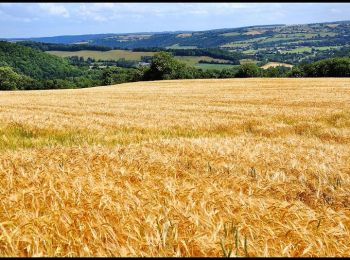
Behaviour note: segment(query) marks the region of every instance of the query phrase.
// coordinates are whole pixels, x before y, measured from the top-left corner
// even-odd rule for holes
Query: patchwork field
[[[74,90],[0,92],[0,256],[262,256],[348,256],[350,251],[350,166],[350,79],[324,79],[264,79],[181,80],[130,83],[113,86]]]
[[[127,60],[141,60],[141,56],[153,56],[156,52],[136,52],[125,50],[114,50],[110,51],[48,51],[46,52],[60,57],[66,57],[73,56],[84,57],[85,59],[89,58],[93,58],[96,60],[100,59],[103,60],[117,60],[123,58]],[[221,59],[212,58],[208,56],[175,56],[175,58],[181,62],[187,64],[185,65],[192,66],[201,67],[202,64],[198,63],[201,60],[209,61],[228,62],[227,60]],[[214,66],[218,64],[210,64],[212,69],[213,68],[219,69],[223,67],[228,68],[233,66],[227,65],[222,65]]]

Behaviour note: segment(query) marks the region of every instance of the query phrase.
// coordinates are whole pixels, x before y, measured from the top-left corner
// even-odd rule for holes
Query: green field
[[[250,49],[248,50],[242,51],[242,53],[247,54],[254,54],[259,50]]]
[[[300,53],[307,52],[311,53],[311,47],[300,47],[286,51],[281,51],[281,53]]]
[[[221,59],[217,59],[206,56],[175,56],[175,60],[176,59],[181,62],[185,63],[187,65],[192,66],[196,66],[200,63],[197,63],[201,60],[210,61],[224,62],[222,63],[227,62],[227,60]],[[217,64],[212,64],[215,65]]]
[[[231,42],[229,43],[228,43],[220,46],[223,47],[246,47],[250,45],[249,43],[232,42]]]
[[[47,53],[62,57],[76,56],[83,57],[86,59],[90,57],[90,58],[94,58],[96,60],[117,60],[123,58],[127,60],[141,60],[141,56],[152,56],[156,53],[154,52],[135,52],[124,50],[99,51],[89,51],[86,50],[82,51],[47,51]]]
[[[220,34],[220,36],[236,36],[241,34],[237,32],[230,32],[228,33]]]
[[[321,47],[314,47],[314,49],[321,51],[332,49],[338,49],[341,47],[339,46],[325,46]]]
[[[165,48],[168,49],[197,49],[197,46],[183,46],[178,44],[174,44]]]
[[[251,59],[241,59],[240,62],[240,64],[254,63],[255,64],[259,61]]]
[[[231,68],[237,67],[240,65],[223,64],[212,64],[200,63],[195,65],[196,68],[200,68],[204,70],[213,69],[217,69],[219,70]]]
[[[312,48],[310,47],[299,47],[294,49],[283,51],[280,52],[283,53],[301,53],[306,52],[310,53],[312,52]],[[313,47],[314,49],[319,51],[323,51],[331,49],[337,49],[341,47],[339,46],[323,46],[321,47]]]

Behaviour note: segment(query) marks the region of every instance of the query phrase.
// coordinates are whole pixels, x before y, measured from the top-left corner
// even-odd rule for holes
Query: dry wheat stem
[[[253,256],[346,256],[350,254],[350,197],[350,79],[325,79],[252,79],[188,80],[130,83],[113,86],[74,90],[0,92],[0,256]]]

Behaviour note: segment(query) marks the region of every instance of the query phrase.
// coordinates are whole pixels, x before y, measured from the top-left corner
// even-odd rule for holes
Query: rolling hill
[[[65,60],[59,57],[37,50],[17,44],[7,42],[3,41],[0,41],[0,66],[9,66],[19,73],[29,76],[35,79],[50,79],[68,77],[76,76],[81,74],[77,68],[71,65]]]
[[[221,29],[202,31],[174,32],[142,33],[116,34],[104,34],[84,35],[62,36],[35,38],[26,38],[6,39],[12,41],[19,41],[26,40],[51,43],[78,44],[84,43],[94,45],[113,47],[133,48],[142,47],[169,47],[173,46],[191,48],[213,48],[217,47],[235,50],[246,50],[251,49],[258,50],[262,48],[268,48],[277,44],[283,46],[282,50],[295,45],[308,47],[313,46],[333,46],[347,42],[348,44],[350,37],[350,21],[340,21],[336,22],[306,24],[294,25],[264,25],[225,29]]]
[[[293,25],[263,25],[235,28],[231,28],[202,31],[170,32],[147,33],[111,34],[78,35],[72,36],[61,36],[37,38],[27,38],[5,39],[9,41],[32,41],[61,44],[72,44],[86,46],[98,46],[108,48],[128,49],[147,48],[151,48],[155,47],[176,50],[186,50],[208,48],[216,48],[242,54],[253,60],[260,61],[266,63],[270,61],[290,64],[295,65],[301,62],[310,62],[330,57],[337,52],[344,52],[341,48],[349,48],[345,51],[345,55],[348,55],[350,47],[350,21],[335,21],[331,22]]]

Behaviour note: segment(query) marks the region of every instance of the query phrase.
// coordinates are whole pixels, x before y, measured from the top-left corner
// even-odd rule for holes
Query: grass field
[[[350,197],[350,79],[323,78],[295,79],[264,79],[183,80],[129,83],[113,86],[74,90],[0,92],[0,256],[266,256],[348,256],[350,251]]]
[[[173,44],[173,45],[166,47],[166,49],[197,49],[197,46],[185,46],[177,44]]]
[[[252,63],[256,64],[258,61],[257,60],[249,59],[241,59],[240,62],[241,66],[243,64]]]
[[[212,69],[216,69],[218,70],[234,68],[237,67],[235,68],[239,67],[239,65],[225,64],[215,64],[203,63],[199,63],[194,65],[196,68],[200,68],[204,70]]]
[[[314,49],[321,51],[333,49],[339,49],[342,47],[338,46],[324,46],[320,47],[314,47]]]
[[[76,56],[83,57],[86,59],[90,57],[90,58],[105,60],[117,60],[123,58],[127,60],[141,60],[141,56],[152,56],[156,53],[154,52],[135,52],[124,50],[99,51],[89,51],[86,50],[82,51],[47,51],[47,53],[62,57]]]
[[[312,49],[311,47],[297,47],[299,48],[295,48],[290,50],[281,51],[281,53],[302,53],[306,52],[311,53]]]
[[[230,33],[225,33],[219,35],[221,36],[236,36],[242,34],[238,32],[228,32]]]
[[[198,63],[200,60],[211,61],[223,62],[227,62],[227,60],[222,59],[218,59],[207,56],[175,56],[174,58],[179,61],[188,65],[189,66],[195,66],[202,65]],[[213,64],[216,65],[218,64]]]

